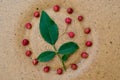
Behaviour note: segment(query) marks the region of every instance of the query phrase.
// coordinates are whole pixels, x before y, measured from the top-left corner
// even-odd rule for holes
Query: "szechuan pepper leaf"
[[[65,43],[59,48],[58,53],[61,54],[65,55],[72,54],[80,47],[74,42],[68,42],[66,43]]]
[[[51,60],[55,57],[55,52],[51,51],[47,51],[43,52],[39,55],[37,59],[39,60],[37,61],[43,62],[47,62]]]
[[[58,31],[58,26],[57,25],[50,17],[45,11],[42,11],[39,25],[39,29],[42,36],[45,41],[52,45],[54,45],[58,39],[59,32]]]

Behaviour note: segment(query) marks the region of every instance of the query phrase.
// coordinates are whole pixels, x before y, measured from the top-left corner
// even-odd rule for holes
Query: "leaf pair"
[[[77,44],[73,42],[67,42],[69,43],[64,43],[59,49],[57,53],[56,53],[53,51],[46,51],[40,54],[40,57],[39,55],[38,60],[42,62],[46,62],[52,60],[56,54],[60,54],[63,55],[62,60],[65,61],[68,59],[71,54],[72,54],[79,48]]]

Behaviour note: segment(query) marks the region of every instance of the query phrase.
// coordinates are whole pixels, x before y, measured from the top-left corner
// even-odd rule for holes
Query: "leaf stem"
[[[57,50],[54,44],[53,47],[55,51],[56,53],[57,51]]]
[[[56,54],[60,60],[65,71],[66,71],[66,67],[64,62],[61,57],[58,53],[57,49],[56,48],[54,44],[53,47],[55,51]]]

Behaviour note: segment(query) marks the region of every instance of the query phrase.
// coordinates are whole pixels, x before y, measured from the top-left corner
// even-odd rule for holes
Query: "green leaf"
[[[79,47],[76,43],[72,42],[68,42],[66,43],[65,43],[59,48],[58,53],[61,54],[65,55],[69,54],[73,54]]]
[[[50,17],[45,11],[42,11],[41,17],[39,25],[39,29],[42,36],[45,41],[52,45],[54,45],[56,42],[58,38],[59,33],[58,32],[58,26],[57,25]]]
[[[38,58],[38,61],[43,62],[47,62],[53,59],[55,55],[55,52],[51,51],[46,51],[42,53],[38,56],[37,60]]]
[[[63,61],[67,61],[70,56],[71,55],[63,55],[62,58]]]

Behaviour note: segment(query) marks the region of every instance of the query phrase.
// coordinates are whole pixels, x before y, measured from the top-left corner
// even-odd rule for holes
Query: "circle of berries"
[[[27,39],[23,39],[22,42],[23,47],[24,46],[28,46],[29,44],[29,40]],[[53,5],[53,11],[55,12],[59,12],[60,8],[60,6],[59,5],[55,5],[54,7]],[[65,23],[67,24],[71,24],[72,23],[72,19],[70,17],[66,17],[68,18],[65,18]],[[85,59],[88,58],[89,54],[86,52],[82,52],[81,55],[81,57]],[[68,38],[74,38],[75,37],[75,33],[71,31],[70,32],[69,31],[67,35],[70,37]],[[86,41],[85,43],[86,47],[91,47],[93,45],[92,41]],[[27,29],[31,29],[32,28],[32,24],[29,22],[25,24],[25,28]],[[78,65],[74,63],[72,64],[71,65],[71,69],[73,70],[77,70],[78,66]],[[40,15],[39,11],[35,11],[33,15],[35,18],[39,18],[40,16]],[[44,72],[47,73],[50,71],[50,66],[45,66],[43,69]],[[32,51],[31,50],[27,50],[25,53],[26,56],[31,57],[32,53]],[[63,69],[62,68],[58,68],[57,70],[57,74],[59,75],[63,74]],[[91,30],[89,27],[87,28],[85,28],[84,31],[85,34],[90,34]],[[66,10],[68,14],[72,14],[74,10],[72,9],[74,8],[69,8]],[[39,63],[37,59],[33,59],[32,62],[33,65],[37,65]],[[78,16],[78,21],[82,22],[84,18],[83,16]]]

